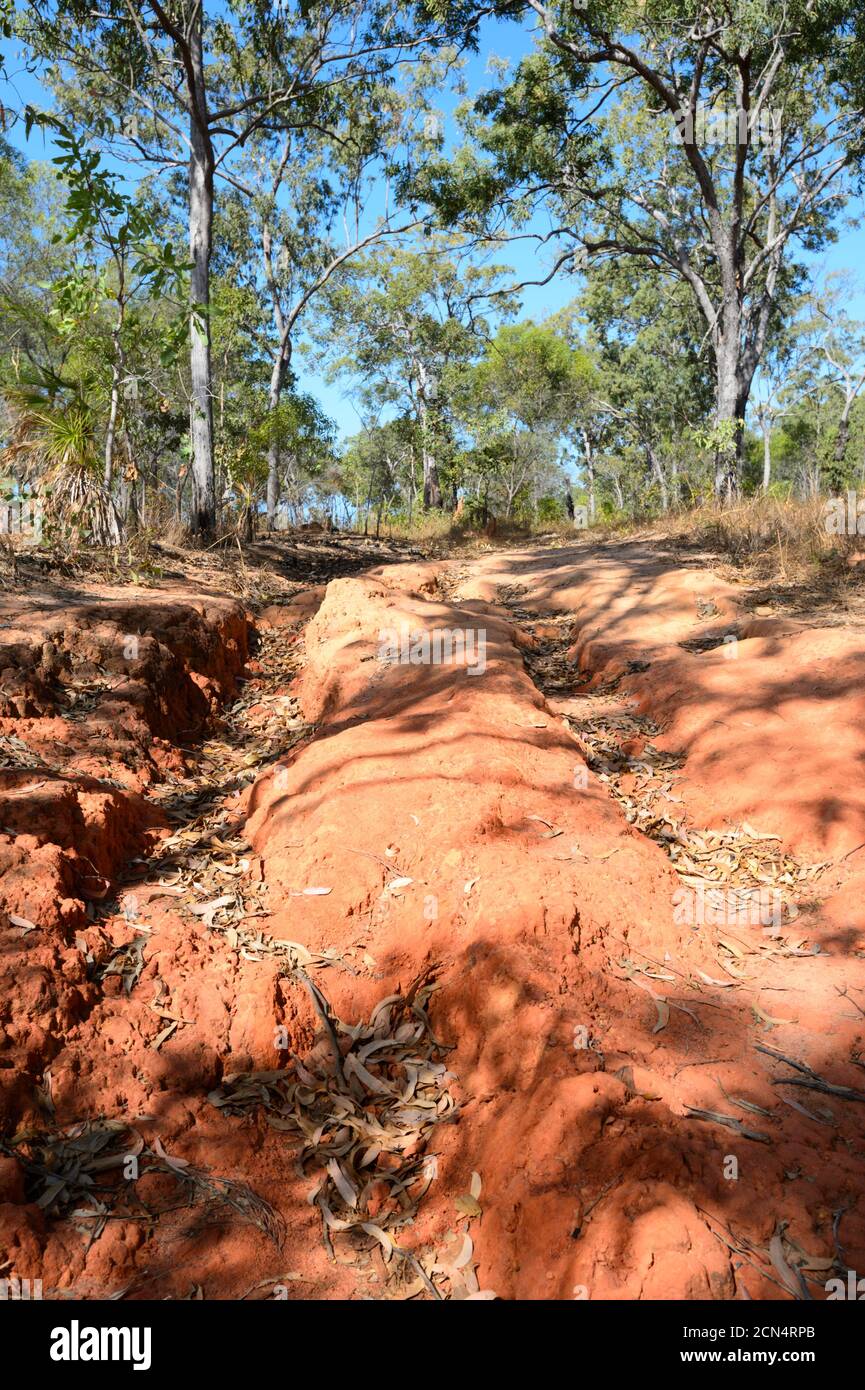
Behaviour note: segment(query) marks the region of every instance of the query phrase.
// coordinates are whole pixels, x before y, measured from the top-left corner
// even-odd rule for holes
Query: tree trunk
[[[425,445],[423,452],[424,486],[423,497],[425,509],[434,508],[441,508],[442,498],[436,462],[433,454]]]
[[[422,362],[418,369],[419,381],[418,404],[422,451],[423,479],[423,504],[425,511],[432,507],[441,508],[442,498],[436,462],[429,440],[429,409],[426,395],[427,387],[427,375]]]
[[[130,519],[134,508],[134,490],[124,472],[120,477],[118,511],[125,533],[129,530]]]
[[[763,467],[762,490],[764,493],[768,492],[771,479],[771,435],[769,426],[764,421],[763,428]]]
[[[104,487],[110,490],[113,480],[114,456],[120,396],[120,384],[125,371],[125,358],[121,338],[125,314],[124,293],[124,270],[122,260],[117,268],[120,277],[118,315],[112,332],[113,356],[109,419],[107,429],[104,456]]]
[[[743,419],[749,393],[750,381],[745,384],[743,378],[742,341],[742,301],[740,252],[737,248],[738,219],[735,213],[732,225],[724,229],[717,227],[713,233],[713,240],[718,261],[722,288],[722,299],[713,336],[716,372],[716,425],[719,431],[714,460],[714,492],[716,499],[724,498],[729,502],[737,495],[744,442]]]
[[[368,536],[369,524],[369,519],[372,499],[373,475],[371,470],[370,474],[365,505],[364,532],[364,536]]]
[[[595,470],[593,447],[587,431],[580,430],[584,451],[587,486],[588,508],[587,506],[588,520],[590,525],[594,524],[596,517]]]
[[[278,422],[276,418],[286,377],[291,359],[291,340],[285,339],[281,343],[273,363],[269,385],[268,408],[272,432],[268,452],[267,507],[267,529],[273,531],[280,499],[280,483],[281,451],[278,436]]]
[[[408,505],[408,525],[411,526],[413,515],[416,492],[415,459],[414,445],[410,445],[410,452],[409,494]]]
[[[731,340],[725,337],[717,347],[716,425],[730,433],[716,444],[714,466],[714,491],[716,498],[731,501],[738,493],[741,464],[744,447],[744,417],[749,391],[741,379],[738,360],[738,335]]]
[[[178,471],[175,488],[175,520],[179,525],[182,520],[182,515],[183,495],[188,474],[188,467],[182,466]]]
[[[427,408],[425,403],[421,410],[421,457],[423,457],[424,479],[424,511],[434,507],[441,507],[441,488],[438,481],[438,468],[428,440],[427,432],[428,424]]]
[[[191,382],[190,422],[192,450],[192,493],[190,525],[194,534],[208,534],[214,529],[216,517],[213,443],[211,336],[209,317],[209,274],[212,245],[214,158],[208,125],[203,69],[201,10],[199,6],[189,42],[191,72],[188,79],[190,108],[189,229],[191,270],[190,285],[190,358]]]
[[[655,449],[649,444],[645,444],[646,452],[649,459],[652,474],[659,488],[662,512],[666,513],[669,508],[668,488],[662,465]]]
[[[841,416],[835,441],[833,457],[835,462],[843,463],[846,453],[849,436],[849,407],[853,402],[849,402]]]
[[[112,371],[112,383],[110,399],[110,406],[105,445],[103,482],[106,489],[110,489],[113,481],[113,465],[117,422],[119,407],[120,381],[120,369],[118,364],[115,360]]]

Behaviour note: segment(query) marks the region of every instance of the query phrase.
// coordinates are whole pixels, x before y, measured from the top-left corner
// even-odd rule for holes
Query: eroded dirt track
[[[0,681],[0,897],[2,932],[0,1266],[42,1280],[48,1296],[270,1297],[276,1285],[293,1297],[821,1298],[828,1277],[865,1266],[863,1115],[865,795],[856,776],[865,754],[865,636],[856,628],[811,626],[748,610],[743,592],[702,565],[687,566],[637,546],[491,552],[475,560],[396,565],[331,582],[256,616],[222,595],[130,590],[32,603],[26,617],[9,608]]]

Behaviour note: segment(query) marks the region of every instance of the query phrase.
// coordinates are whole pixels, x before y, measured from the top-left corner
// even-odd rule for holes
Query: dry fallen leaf
[[[461,1269],[468,1264],[472,1258],[473,1252],[473,1241],[469,1235],[465,1233],[463,1240],[456,1256],[450,1263],[452,1268],[457,1269]]]
[[[21,929],[26,934],[31,931],[37,930],[37,926],[33,922],[26,918],[13,914],[9,914],[9,920],[12,925]]]
[[[153,1143],[154,1152],[167,1163],[169,1167],[181,1172],[185,1169],[189,1168],[190,1165],[188,1160],[172,1157],[166,1153],[158,1136]]]
[[[388,882],[385,888],[385,892],[397,895],[406,887],[412,884],[413,879],[409,877],[399,877]]]

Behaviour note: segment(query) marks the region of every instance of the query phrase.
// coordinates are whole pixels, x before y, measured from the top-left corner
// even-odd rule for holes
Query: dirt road
[[[47,1296],[293,1297],[824,1298],[827,1280],[865,1266],[863,1115],[865,799],[859,774],[865,754],[865,633],[849,615],[764,606],[698,558],[686,563],[643,545],[490,551],[472,559],[391,565],[317,586],[255,614],[215,590],[47,588],[34,602],[7,601],[0,678],[0,843],[3,1011],[0,1015],[0,1266],[42,1280]]]

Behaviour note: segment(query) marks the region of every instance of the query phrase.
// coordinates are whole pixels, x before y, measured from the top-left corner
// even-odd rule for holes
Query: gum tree
[[[852,86],[857,70],[851,48],[854,13],[834,0],[728,0],[721,6],[702,0],[587,0],[584,5],[529,0],[521,9],[537,24],[537,45],[505,85],[480,97],[465,117],[470,143],[436,173],[431,186],[446,219],[467,217],[494,238],[533,234],[555,249],[544,278],[572,265],[575,248],[590,259],[630,257],[647,272],[676,278],[687,286],[698,308],[713,357],[715,389],[716,494],[736,491],[743,448],[743,421],[752,383],[776,320],[778,300],[795,280],[794,253],[817,250],[832,238],[862,147],[862,99]],[[543,233],[535,231],[539,213],[548,218]]]
[[[330,92],[328,113],[322,111],[314,127],[305,130],[261,131],[247,143],[241,165],[230,177],[234,199],[231,239],[244,248],[256,290],[271,311],[269,411],[277,417],[284,388],[291,380],[294,349],[310,309],[360,254],[379,243],[416,230],[422,222],[400,205],[395,189],[405,183],[406,170],[442,145],[437,117],[429,103],[429,93],[445,81],[456,50],[446,48],[439,57],[419,59],[402,89],[389,80]],[[281,494],[280,431],[274,427],[268,451],[267,521],[272,528]]]
[[[557,456],[562,438],[577,432],[588,407],[594,376],[592,361],[584,349],[572,347],[547,325],[526,321],[501,327],[472,374],[471,391],[474,407],[470,414],[478,446],[497,453],[497,475],[505,496],[505,517],[511,518],[516,498]]]
[[[228,0],[219,4],[196,0],[107,0],[96,8],[86,0],[27,0],[17,28],[32,54],[34,67],[51,84],[63,112],[91,140],[105,142],[119,159],[181,177],[187,208],[190,270],[190,427],[192,446],[192,531],[203,533],[213,529],[215,509],[211,343],[209,314],[215,190],[218,180],[230,181],[248,142],[267,133],[307,132],[325,128],[341,98],[359,100],[386,80],[394,81],[400,64],[455,34],[458,42],[472,42],[461,16],[431,19],[422,5],[373,0],[295,0],[275,6],[267,0]]]
[[[459,242],[449,237],[429,237],[406,249],[384,245],[357,264],[355,273],[335,290],[329,301],[329,317],[340,356],[331,364],[331,373],[350,373],[361,381],[369,404],[411,415],[416,423],[422,462],[423,508],[442,507],[442,489],[438,459],[447,431],[447,400],[441,389],[448,375],[477,356],[487,333],[487,321],[475,313],[476,302],[502,274],[502,266],[470,266],[461,260]]]

